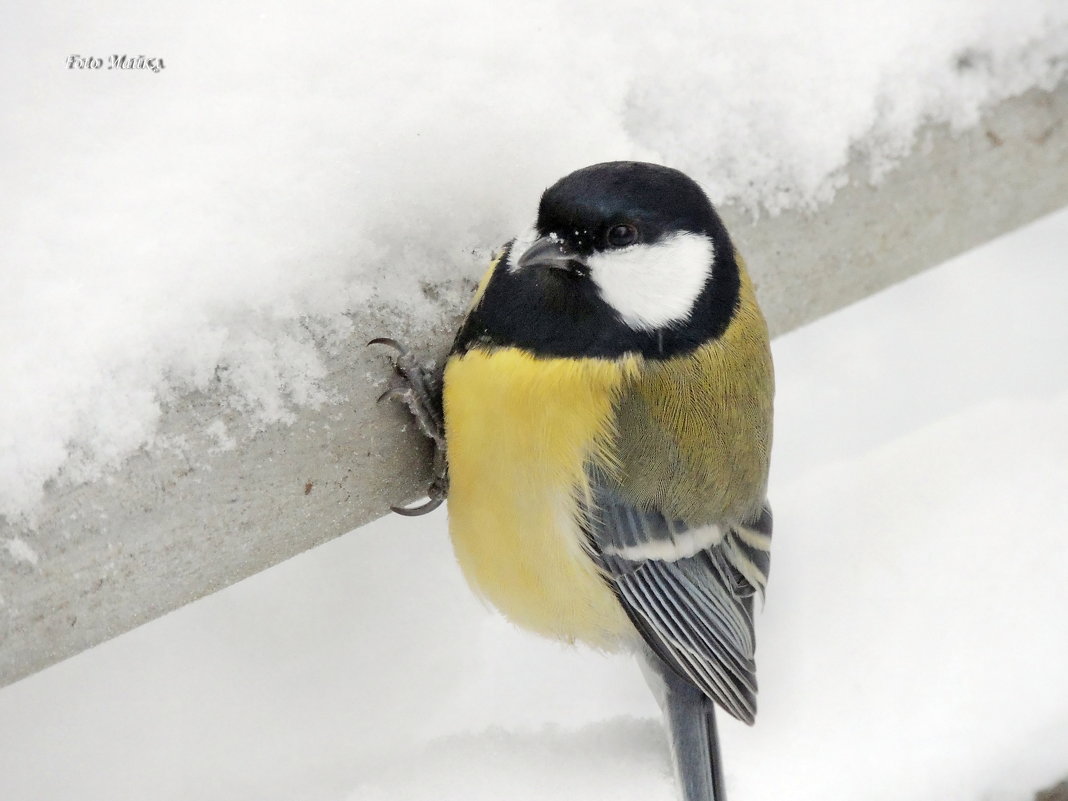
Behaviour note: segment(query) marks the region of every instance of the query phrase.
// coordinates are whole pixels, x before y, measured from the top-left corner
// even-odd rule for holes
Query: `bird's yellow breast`
[[[505,348],[492,351],[473,350],[450,358],[445,371],[444,403],[450,475],[449,526],[457,558],[469,583],[514,622],[544,635],[609,647],[634,632],[623,610],[588,555],[578,520],[579,499],[586,493],[585,466],[589,460],[610,460],[613,407],[629,369],[629,362],[592,359],[536,358],[519,350]]]

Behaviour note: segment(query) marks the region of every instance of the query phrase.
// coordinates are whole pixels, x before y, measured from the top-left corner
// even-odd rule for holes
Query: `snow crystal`
[[[237,447],[237,443],[235,439],[229,435],[226,425],[222,420],[215,420],[205,429],[205,433],[211,438],[214,443],[214,450],[218,452],[223,452],[233,450]]]
[[[841,181],[850,152],[861,152],[877,172],[910,147],[918,125],[928,120],[968,125],[983,105],[1063,75],[1068,38],[1068,5],[1055,0],[831,3],[824,0],[649,4],[430,2],[363,4],[159,3],[111,0],[75,11],[61,2],[34,3],[6,21],[0,57],[4,125],[0,129],[2,287],[0,294],[0,515],[30,513],[49,478],[90,479],[154,437],[164,405],[189,390],[215,391],[259,424],[291,420],[295,407],[323,402],[323,341],[341,343],[352,326],[345,314],[376,298],[421,310],[409,287],[476,277],[488,252],[528,224],[540,190],[573,168],[612,158],[654,159],[683,168],[705,183],[717,201],[775,209],[827,200]],[[70,67],[70,56],[111,58],[119,46],[165,63],[160,71]]]
[[[10,556],[18,562],[36,566],[39,560],[38,554],[26,541],[19,537],[6,539],[5,545]]]

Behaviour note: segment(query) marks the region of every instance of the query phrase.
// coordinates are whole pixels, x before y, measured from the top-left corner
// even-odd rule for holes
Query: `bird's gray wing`
[[[666,518],[657,510],[638,509],[607,483],[594,480],[592,508],[588,509],[587,532],[594,554],[626,612],[652,651],[664,662],[736,718],[752,724],[756,710],[755,644],[752,612],[754,595],[763,593],[769,571],[772,515],[766,503],[756,519],[739,523],[722,522],[698,527]]]

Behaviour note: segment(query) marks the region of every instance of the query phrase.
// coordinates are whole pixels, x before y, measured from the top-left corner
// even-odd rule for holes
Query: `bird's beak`
[[[575,252],[564,242],[557,237],[545,236],[536,240],[518,259],[517,266],[520,270],[529,267],[539,267],[564,271],[573,273],[586,271],[586,264],[582,256]]]

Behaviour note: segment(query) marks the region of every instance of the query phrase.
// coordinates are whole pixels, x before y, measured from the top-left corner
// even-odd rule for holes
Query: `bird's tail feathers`
[[[644,658],[646,678],[660,702],[664,715],[676,780],[679,788],[681,801],[727,801],[722,771],[716,723],[714,702],[687,679],[679,675],[651,652],[647,651]]]

